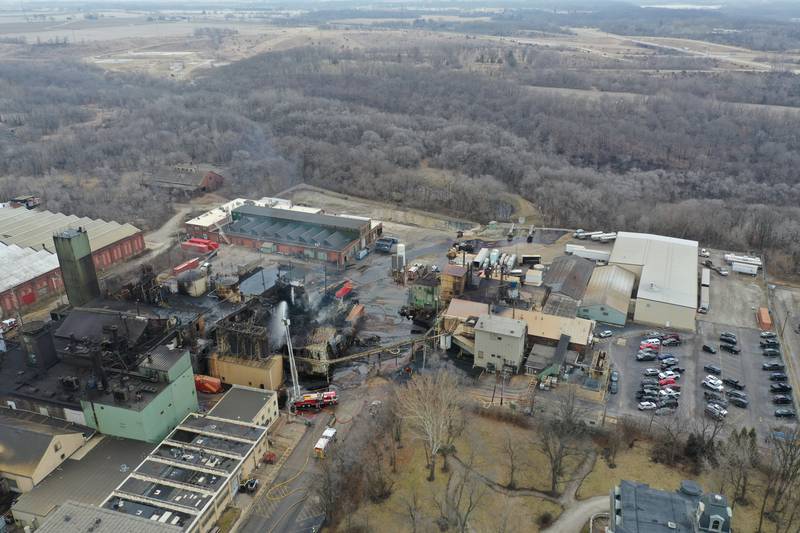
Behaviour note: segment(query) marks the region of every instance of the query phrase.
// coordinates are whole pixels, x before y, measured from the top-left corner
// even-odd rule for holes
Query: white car
[[[720,393],[724,391],[724,387],[722,385],[707,381],[703,381],[702,386],[708,389],[716,392],[720,392]]]
[[[648,410],[653,410],[657,408],[657,405],[653,402],[647,401],[643,401],[645,402],[640,402],[638,405],[638,409],[643,411]]]
[[[666,370],[668,371],[660,372],[658,375],[659,380],[669,379],[671,378],[676,380],[680,379],[681,375],[678,373],[670,370]]]
[[[708,250],[706,249],[701,249],[698,256],[707,258],[710,257],[710,254]]]
[[[655,368],[648,368],[643,371],[643,375],[648,377],[655,376],[659,376],[661,371]]]
[[[670,388],[666,388],[659,391],[659,395],[665,398],[671,397],[672,398],[677,398],[681,395],[680,391],[677,391]]]
[[[704,381],[712,382],[713,383],[717,385],[722,385],[722,381],[719,377],[709,374],[705,376]]]
[[[722,276],[727,276],[729,275],[729,271],[726,269],[722,268],[718,270],[718,273]]]
[[[642,343],[639,344],[651,344],[660,345],[662,341],[658,338],[653,337],[655,338],[648,338],[640,342]]]
[[[660,338],[662,334],[661,332],[653,330],[653,331],[646,332],[643,337],[650,338]]]
[[[605,330],[597,334],[597,336],[600,338],[607,338],[612,336],[613,334],[614,333],[610,330]]]

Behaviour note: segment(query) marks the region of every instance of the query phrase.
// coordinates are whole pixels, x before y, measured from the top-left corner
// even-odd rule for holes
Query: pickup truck
[[[376,252],[387,253],[391,253],[394,246],[395,246],[399,243],[399,239],[392,237],[383,237],[376,240],[374,248]]]

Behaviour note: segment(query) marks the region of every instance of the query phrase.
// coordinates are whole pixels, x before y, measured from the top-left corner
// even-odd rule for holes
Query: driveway
[[[598,496],[582,501],[578,501],[566,509],[559,517],[554,524],[543,531],[554,533],[575,533],[581,531],[583,527],[594,514],[609,510],[609,496]]]

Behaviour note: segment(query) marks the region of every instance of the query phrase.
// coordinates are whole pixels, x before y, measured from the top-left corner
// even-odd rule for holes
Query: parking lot
[[[784,418],[778,419],[774,413],[776,408],[795,408],[795,405],[775,405],[772,401],[774,394],[770,390],[770,371],[761,370],[763,362],[784,362],[791,355],[784,353],[782,358],[762,356],[760,333],[755,317],[757,308],[767,304],[766,289],[762,278],[730,272],[727,277],[712,271],[710,294],[710,308],[707,314],[698,316],[696,333],[679,332],[682,342],[679,346],[661,348],[662,353],[669,352],[679,359],[678,366],[686,369],[677,383],[682,387],[677,416],[703,417],[706,403],[702,381],[708,373],[703,367],[714,363],[721,371],[720,378],[736,379],[743,385],[749,404],[745,409],[728,404],[726,423],[735,427],[753,427],[763,436],[777,426],[795,422]],[[650,418],[652,412],[639,411],[636,397],[646,368],[660,368],[659,360],[638,362],[635,357],[645,333],[653,329],[632,325],[616,330],[612,338],[603,340],[601,347],[608,350],[615,368],[620,373],[619,394],[609,395],[608,412],[613,416],[633,415]],[[735,334],[741,351],[738,356],[719,349],[720,335],[723,331]],[[712,252],[711,258],[715,265],[730,268],[723,263],[722,252]],[[717,349],[717,354],[706,353],[702,349],[705,343]],[[605,329],[599,324],[598,330]]]

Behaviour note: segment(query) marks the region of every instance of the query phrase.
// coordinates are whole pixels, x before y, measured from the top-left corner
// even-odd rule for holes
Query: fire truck
[[[298,410],[305,409],[321,409],[325,407],[338,404],[338,399],[336,391],[328,391],[324,392],[304,394],[298,399],[293,402],[294,409]]]

